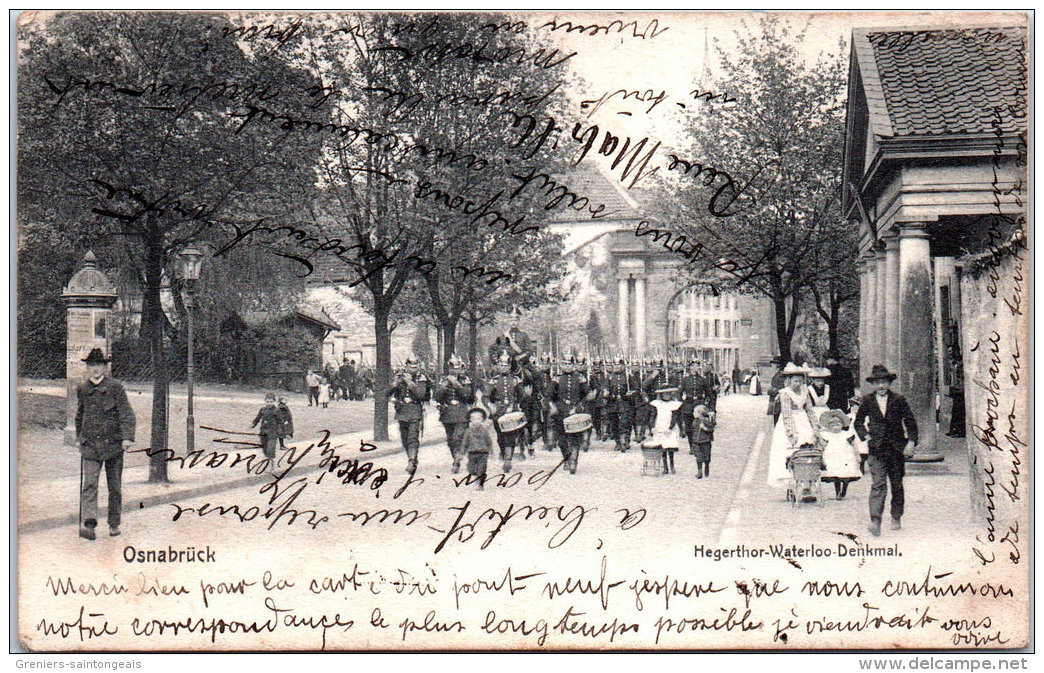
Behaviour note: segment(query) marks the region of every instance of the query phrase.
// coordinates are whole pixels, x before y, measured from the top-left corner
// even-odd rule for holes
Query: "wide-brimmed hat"
[[[822,367],[818,367],[816,368],[812,368],[808,373],[809,378],[827,378],[831,376],[831,372],[828,368]]]
[[[875,364],[872,368],[870,375],[866,377],[866,381],[872,383],[878,380],[885,379],[891,382],[897,378],[897,375],[892,373],[882,364]]]
[[[105,356],[104,352],[99,348],[93,348],[90,352],[87,357],[82,360],[85,364],[103,364],[108,363],[112,360]]]
[[[792,362],[788,362],[781,372],[781,375],[785,377],[796,375],[806,376],[809,372],[806,368],[798,366]]]
[[[835,419],[839,420],[844,428],[848,428],[849,417],[840,410],[829,410],[823,412],[818,419],[820,426],[825,429],[828,429],[828,424],[831,420]]]
[[[655,392],[656,394],[669,393],[674,393],[678,391],[678,387],[664,387],[656,390]]]

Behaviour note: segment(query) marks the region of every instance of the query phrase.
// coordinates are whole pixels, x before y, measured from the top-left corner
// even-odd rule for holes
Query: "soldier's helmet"
[[[466,365],[455,353],[451,353],[448,363],[448,366],[451,373],[463,373],[466,369]]]
[[[509,372],[511,367],[511,361],[506,352],[502,352],[495,364],[495,371],[499,374],[505,374]]]
[[[623,359],[619,359],[614,366],[614,371],[619,372],[623,372],[625,368],[625,362]]]

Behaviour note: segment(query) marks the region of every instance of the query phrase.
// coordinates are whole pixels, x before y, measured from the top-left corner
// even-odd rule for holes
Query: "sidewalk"
[[[923,546],[928,554],[934,548],[966,543],[973,535],[970,512],[970,486],[964,440],[939,435],[938,447],[945,457],[943,463],[925,464],[907,463],[904,481],[905,507],[902,531],[890,531],[887,501],[881,538],[874,538],[866,531],[869,522],[868,499],[871,483],[870,472],[851,484],[845,501],[836,501],[832,484],[823,484],[823,502],[793,505],[786,501],[784,491],[771,488],[766,484],[771,433],[766,422],[762,441],[751,454],[728,518],[719,537],[719,546],[728,547],[741,543],[749,546],[766,545],[799,539],[805,545],[835,546],[857,537],[862,544],[889,545],[899,542],[910,551]]]
[[[125,467],[123,474],[124,510],[151,508],[190,498],[256,485],[261,486],[271,478],[260,472],[263,454],[256,448],[237,449],[234,444],[207,443],[196,448],[202,455],[193,469],[186,464],[183,469],[179,460],[168,461],[169,484],[148,483],[148,464]],[[65,476],[28,483],[20,479],[17,527],[20,535],[63,526],[76,526],[79,485],[79,476]],[[358,458],[364,463],[402,453],[397,423],[389,423],[389,441],[375,443],[369,430],[330,436],[327,442],[342,460]],[[421,447],[445,445],[445,432],[438,420],[438,410],[427,409]],[[321,449],[313,448],[293,472],[295,476],[320,471]],[[319,441],[322,437],[314,436],[287,443],[287,447],[303,450]],[[206,467],[207,460],[214,451],[227,454],[224,465],[211,468]],[[290,465],[287,460],[294,460],[292,453],[280,451],[276,468],[281,471]],[[358,453],[363,441],[378,446],[376,450]],[[102,486],[98,497],[103,512],[106,488]],[[404,464],[387,467],[392,474],[405,468]],[[56,514],[54,503],[60,503],[61,514]],[[241,461],[231,468],[236,456],[242,456]],[[178,458],[186,456],[182,450],[176,454]]]

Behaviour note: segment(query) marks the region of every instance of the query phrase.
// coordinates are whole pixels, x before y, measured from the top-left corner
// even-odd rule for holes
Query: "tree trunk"
[[[773,297],[773,302],[775,313],[775,321],[776,333],[779,351],[779,356],[782,360],[784,364],[791,361],[792,356],[791,349],[791,339],[793,332],[789,328],[786,301],[786,297]]]
[[[830,318],[827,324],[828,328],[829,346],[830,351],[840,354],[841,350],[839,339],[839,307],[832,303],[830,314]]]
[[[387,441],[389,437],[388,432],[389,411],[388,406],[388,391],[391,386],[392,375],[391,368],[391,332],[389,328],[390,305],[387,300],[374,300],[374,317],[376,352],[376,358],[374,392],[374,425],[373,432],[375,441]]]
[[[447,366],[450,355],[455,353],[457,345],[457,326],[459,322],[459,317],[452,318],[440,324],[440,329],[443,336],[443,347],[442,360],[440,364],[441,368],[441,373],[445,374],[448,371]]]
[[[156,245],[148,245],[146,252],[146,283],[143,312],[149,336],[153,377],[153,386],[149,462],[149,483],[165,483],[169,481],[167,470],[168,426],[168,372],[164,338],[165,324],[160,297],[163,263],[163,247]]]
[[[478,346],[477,342],[478,332],[478,319],[468,319],[469,339],[469,358],[470,376],[473,381],[477,381],[478,363]]]

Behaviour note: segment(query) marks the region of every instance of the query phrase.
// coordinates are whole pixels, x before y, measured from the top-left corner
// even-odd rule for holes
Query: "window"
[[[705,319],[703,322],[703,328],[702,335],[705,337],[710,337],[709,320]]]
[[[733,333],[734,337],[738,338],[740,334],[740,321],[738,320],[734,320],[733,323],[734,323],[733,328]]]
[[[721,321],[715,318],[714,323],[714,332],[713,337],[718,338],[720,334],[720,323]]]
[[[731,338],[731,326],[730,321],[724,321],[724,334],[725,338]]]
[[[721,299],[720,295],[714,297],[714,307],[716,308],[720,308],[721,304]]]
[[[691,321],[686,321],[685,324],[685,339],[688,339],[687,340],[691,338]]]

